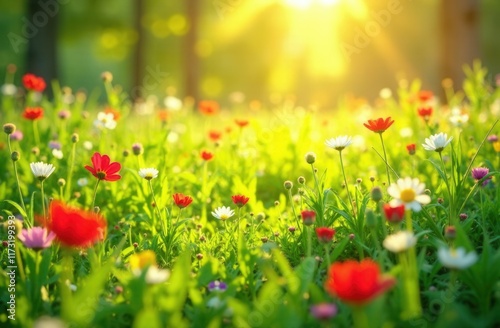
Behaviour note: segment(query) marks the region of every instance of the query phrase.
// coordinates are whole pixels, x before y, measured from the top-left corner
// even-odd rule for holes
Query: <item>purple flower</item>
[[[14,131],[11,135],[10,133],[10,140],[15,141],[21,141],[23,138],[23,133],[19,130]]]
[[[31,248],[37,251],[49,247],[56,236],[52,231],[48,231],[46,228],[38,227],[34,227],[28,230],[23,228],[18,237],[23,243],[26,247]]]
[[[62,147],[60,142],[56,141],[50,141],[48,147],[49,145],[49,149],[53,150],[54,149],[61,150]]]
[[[71,116],[71,112],[69,110],[65,109],[62,110],[58,112],[58,117],[63,120],[66,119],[67,119]]]
[[[213,281],[209,283],[208,286],[209,291],[218,291],[222,292],[226,290],[227,288],[227,287],[226,283],[219,281]]]
[[[331,318],[335,316],[336,315],[338,310],[336,305],[331,303],[318,303],[320,304],[312,305],[310,308],[310,312],[312,316],[319,320],[326,320]]]
[[[487,137],[487,140],[492,143],[498,141],[499,139],[497,135],[491,135]]]
[[[471,174],[473,178],[477,181],[479,181],[485,177],[489,172],[489,168],[479,167],[477,168],[472,169]],[[489,180],[491,180],[491,177],[490,177],[483,181],[482,185],[484,186],[488,184]]]

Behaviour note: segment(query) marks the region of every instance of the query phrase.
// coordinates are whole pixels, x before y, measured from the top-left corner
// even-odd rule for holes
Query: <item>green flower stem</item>
[[[161,213],[158,206],[160,206],[159,205],[156,200],[154,193],[154,191],[152,185],[151,180],[148,180],[148,184],[150,188],[151,193],[154,204],[154,209],[155,207],[158,214],[158,217],[161,221]],[[153,208],[152,219],[153,217],[153,232],[156,233],[156,228],[157,222],[156,217],[154,213],[155,212]]]
[[[388,182],[388,186],[390,186],[391,182],[390,177],[388,164],[386,152],[384,141],[382,136],[382,132],[380,133],[378,133],[380,137],[381,142],[383,150],[385,165],[386,163],[386,171]]]
[[[44,180],[42,180],[41,183],[41,189],[42,205],[43,213],[43,217],[46,218],[46,209],[45,202],[44,185]]]
[[[93,212],[95,207],[95,203],[96,197],[98,186],[101,180],[102,179],[98,179],[94,189],[93,196],[91,211]]]
[[[405,214],[406,220],[406,230],[410,231],[408,232],[413,232],[412,221],[412,214],[411,210],[406,210]]]
[[[74,311],[71,292],[69,285],[73,279],[73,266],[74,268],[73,256],[70,250],[64,250],[61,262],[62,269],[61,274],[59,280],[59,286],[61,298],[61,317],[67,320],[71,318],[72,316],[71,312]]]
[[[403,311],[401,315],[403,320],[407,320],[419,317],[422,313],[418,275],[416,259],[415,246],[406,251],[399,253],[399,261],[402,268],[402,285],[404,298],[403,303],[404,301]]]
[[[320,200],[320,204],[322,204],[321,197],[322,199],[322,194],[319,183],[317,176],[316,171],[314,167],[314,164],[311,164],[312,173],[315,181],[315,184],[318,195],[318,199]]]
[[[240,232],[240,227],[241,211],[241,207],[238,206],[237,211],[237,227],[236,225],[237,231],[237,238],[239,244]]]
[[[312,227],[308,226],[305,228],[307,231],[307,257],[310,257],[312,254],[312,235],[311,231]]]
[[[66,182],[65,196],[64,198],[68,201],[70,200],[71,192],[71,185],[74,167],[76,152],[76,143],[73,143],[70,158],[70,164],[68,172],[68,174]]]
[[[455,219],[454,210],[454,204],[453,197],[447,177],[445,164],[441,152],[438,152],[443,168],[443,172],[445,176],[445,182],[444,180],[447,189],[449,200],[449,225],[455,225],[456,217]]]
[[[20,240],[16,240],[15,245],[15,250],[17,267],[18,267],[21,279],[24,281],[26,280],[26,276],[25,273],[22,259],[20,251],[20,247],[19,247],[22,243],[21,244]]]
[[[27,215],[26,207],[24,201],[22,192],[20,184],[19,174],[18,173],[16,161],[12,161],[18,189],[21,205],[26,215]],[[27,219],[29,220],[26,220],[27,226],[30,227],[33,225],[32,222],[31,223],[28,217]],[[10,148],[10,141],[9,143],[9,150]],[[12,155],[12,150],[11,153]]]
[[[324,246],[325,252],[325,256],[327,261],[327,265],[329,265],[326,267],[330,268],[331,264],[330,251],[330,243],[325,243]]]
[[[293,198],[292,194],[291,189],[288,189],[288,195],[292,210],[293,216],[295,217],[297,225],[297,229],[298,228],[300,233],[302,233],[302,230],[298,215],[297,214],[295,210],[295,207],[293,202]]]
[[[361,306],[353,306],[351,307],[353,319],[353,327],[358,328],[366,328],[370,327],[370,324],[367,315],[365,311],[365,307]]]
[[[38,146],[40,146],[40,138],[38,128],[37,120],[33,120],[33,129],[35,144]]]
[[[339,155],[340,159],[341,168],[344,180],[345,186],[347,193],[349,202],[351,206],[353,214],[353,218],[357,217],[356,216],[356,214],[353,202],[350,194],[346,176],[344,168],[343,160],[342,155],[342,151],[339,151]]]
[[[200,219],[202,225],[205,226],[207,225],[207,210],[206,205],[207,207],[206,200],[208,172],[208,161],[205,161],[203,165],[202,180],[201,190],[202,204],[201,218]]]

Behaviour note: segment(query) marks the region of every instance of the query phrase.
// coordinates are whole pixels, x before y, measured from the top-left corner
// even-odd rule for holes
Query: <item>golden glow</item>
[[[307,9],[312,6],[318,4],[325,6],[329,6],[338,4],[342,1],[340,0],[283,0],[284,4],[288,6],[303,10]]]

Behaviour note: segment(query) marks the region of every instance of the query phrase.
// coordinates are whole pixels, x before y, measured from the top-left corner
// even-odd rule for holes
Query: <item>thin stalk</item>
[[[353,202],[352,201],[350,193],[344,168],[343,160],[341,151],[339,151],[340,163],[346,189],[350,205],[351,205],[352,210],[353,214],[353,218],[357,217],[356,216],[356,215]]]
[[[386,165],[386,172],[388,181],[388,185],[389,187],[391,183],[390,178],[389,169],[387,160],[387,156],[384,141],[382,135],[382,133],[379,133],[380,138],[382,145],[383,150],[384,158]]]
[[[40,138],[38,128],[37,120],[33,120],[33,131],[34,135],[35,143],[37,146],[40,146]]]
[[[45,202],[44,185],[44,180],[42,180],[41,183],[41,189],[42,205],[43,213],[43,217],[46,218],[46,209]]]
[[[99,179],[98,179],[94,189],[93,196],[91,211],[94,211],[95,205],[95,203],[97,191],[98,186],[101,180]]]
[[[68,201],[70,200],[71,190],[71,184],[74,167],[75,158],[76,152],[76,143],[73,143],[70,158],[70,164],[66,183],[65,196],[64,198]]]
[[[159,209],[158,204],[155,197],[154,192],[152,185],[151,180],[148,180],[148,182],[150,189],[152,197],[154,203],[154,207],[155,207],[158,213],[158,217],[161,221],[161,213]],[[154,214],[154,209],[152,214],[153,220],[153,231],[156,232],[156,227],[157,223],[155,218],[156,218]]]
[[[293,201],[293,197],[291,191],[291,189],[288,189],[288,193],[290,204],[291,204],[292,212],[296,220],[298,229],[299,229],[300,233],[302,233],[302,230],[301,225],[299,219],[299,218],[296,213]]]
[[[443,167],[443,172],[445,176],[445,184],[447,189],[449,200],[449,225],[455,224],[452,222],[454,217],[453,212],[454,203],[450,187],[448,181],[445,164],[441,152],[439,152],[439,156]]]

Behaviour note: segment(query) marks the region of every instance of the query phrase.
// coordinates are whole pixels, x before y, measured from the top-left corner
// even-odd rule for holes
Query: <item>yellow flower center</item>
[[[405,203],[409,203],[415,200],[416,194],[414,190],[412,189],[404,189],[406,190],[402,190],[400,194],[400,199]]]
[[[221,216],[220,214],[220,219],[224,221],[224,220],[228,219],[228,215],[226,214],[222,214]]]

